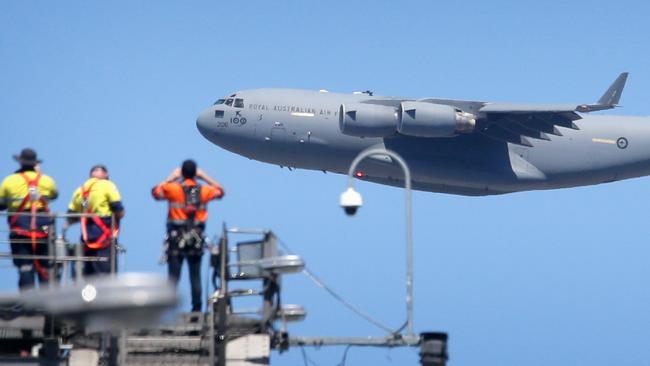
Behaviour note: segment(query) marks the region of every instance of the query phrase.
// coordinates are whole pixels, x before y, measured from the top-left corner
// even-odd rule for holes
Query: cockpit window
[[[226,99],[221,99],[217,100],[214,104],[215,105],[223,104],[225,100]]]
[[[228,98],[227,100],[226,98],[225,104],[228,106],[232,106],[233,102],[233,99],[232,98]]]
[[[234,107],[237,108],[244,108],[244,103],[243,99],[239,98],[238,98],[234,100]]]

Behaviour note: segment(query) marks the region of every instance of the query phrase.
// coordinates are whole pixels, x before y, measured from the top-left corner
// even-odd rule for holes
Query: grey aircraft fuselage
[[[416,137],[395,133],[382,137],[368,137],[350,136],[342,133],[340,125],[344,106],[362,103],[391,107],[412,99],[373,96],[369,93],[342,94],[329,92],[286,89],[257,89],[238,92],[208,108],[197,118],[197,127],[205,138],[224,149],[252,159],[291,168],[300,168],[346,174],[350,164],[357,154],[368,147],[381,147],[395,151],[403,157],[411,169],[413,186],[417,190],[476,196],[498,194],[530,190],[553,189],[597,184],[650,175],[650,117],[637,117],[602,115],[580,115],[571,128],[557,127],[552,135],[535,140],[534,147],[488,137],[480,133],[457,134],[451,137]],[[375,156],[360,163],[359,170],[363,172],[362,179],[378,183],[397,186],[403,185],[402,170],[387,157]],[[471,111],[477,113],[479,123],[481,116],[477,109]],[[464,102],[458,102],[453,105],[462,107]],[[466,109],[479,108],[468,104]]]

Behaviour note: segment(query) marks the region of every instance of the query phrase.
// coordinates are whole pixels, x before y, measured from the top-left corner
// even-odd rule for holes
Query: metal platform
[[[421,366],[445,366],[447,359],[447,335],[443,333],[402,334],[403,327],[393,331],[357,309],[334,292],[308,270],[300,257],[279,251],[277,237],[269,230],[225,228],[217,244],[209,248],[214,293],[208,297],[206,313],[178,313],[174,321],[161,323],[165,313],[177,305],[176,289],[164,278],[146,274],[117,274],[85,279],[77,277],[73,283],[53,283],[42,289],[33,289],[11,294],[0,294],[0,365],[62,365],[73,366],[176,365],[243,366],[269,366],[271,349],[281,353],[292,347],[314,346],[419,347]],[[300,305],[281,303],[282,276],[296,273],[304,273],[352,311],[386,331],[385,336],[369,337],[309,337],[289,336],[288,323],[304,320],[308,312]],[[261,239],[229,244],[229,234],[261,235]],[[236,309],[237,302],[233,300],[246,295],[253,307]]]

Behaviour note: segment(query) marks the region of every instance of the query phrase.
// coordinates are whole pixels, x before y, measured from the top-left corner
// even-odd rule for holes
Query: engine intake
[[[379,105],[359,103],[353,103],[351,104],[341,104],[339,112],[339,127],[341,132],[347,135],[359,137],[386,137],[395,134],[396,128],[398,121],[398,111],[392,107]]]
[[[401,102],[397,127],[398,132],[404,135],[420,137],[453,137],[460,133],[469,133],[473,132],[476,124],[476,118],[473,114],[461,111],[451,106],[421,102],[407,102]]]

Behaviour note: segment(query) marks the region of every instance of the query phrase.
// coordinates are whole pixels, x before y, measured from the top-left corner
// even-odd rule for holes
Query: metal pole
[[[208,307],[210,310],[208,314],[208,322],[209,326],[208,331],[208,337],[209,341],[208,344],[209,358],[209,362],[210,366],[215,366],[215,327],[214,323],[215,319],[215,309],[214,307],[215,301],[213,297],[210,297],[208,301]]]
[[[51,261],[55,259],[60,262],[62,261],[69,262],[73,262],[78,260],[82,262],[108,262],[108,258],[104,257],[87,257],[65,256],[61,256],[55,257],[50,255],[28,254],[15,254],[0,252],[0,258],[26,259],[35,260],[34,259]]]
[[[224,222],[223,229],[223,234],[220,243],[220,288],[217,295],[216,305],[217,327],[217,340],[213,339],[212,341],[217,343],[217,366],[226,366],[226,349],[228,340],[227,333],[228,313],[227,315],[228,297],[228,283],[227,279],[228,269],[228,232]]]
[[[122,366],[128,364],[126,363],[128,355],[127,342],[127,333],[125,329],[121,330],[119,334],[117,351],[118,353],[118,358],[117,362],[119,366]]]
[[[348,345],[374,347],[417,347],[420,343],[420,338],[416,336],[410,336],[400,337],[391,336],[387,337],[289,337],[289,344],[293,346],[311,346],[315,347],[328,346],[339,346]]]
[[[364,159],[373,155],[383,155],[395,160],[401,167],[404,173],[406,232],[406,308],[407,316],[406,327],[408,335],[413,335],[413,257],[412,230],[412,204],[411,181],[411,175],[410,170],[404,159],[394,151],[382,148],[375,148],[371,147],[362,151],[353,161],[349,168],[348,177],[348,187],[353,189],[354,175],[357,165]]]
[[[220,279],[220,288],[218,292],[219,296],[221,296],[225,298],[228,292],[228,283],[227,279],[228,271],[227,269],[228,265],[228,243],[228,233],[224,222],[224,228],[221,242],[219,243],[220,247],[220,271],[219,275]]]
[[[49,286],[50,288],[54,287],[57,280],[58,271],[57,250],[55,241],[56,235],[56,220],[52,217],[53,222],[49,225],[48,234],[48,247],[49,255],[53,256],[53,260],[49,263],[50,265],[48,276],[49,276]]]
[[[0,258],[26,259],[33,260],[46,260],[51,261],[53,260],[70,262],[74,261],[89,262],[107,262],[109,258],[103,257],[89,257],[79,256],[81,257],[73,256],[62,256],[40,255],[29,255],[13,254],[5,252],[0,252]]]
[[[83,270],[82,261],[81,259],[83,255],[83,249],[82,247],[84,244],[80,242],[75,245],[75,255],[77,259],[75,263],[75,280],[78,284],[79,283],[83,280]]]
[[[111,271],[111,275],[115,275],[117,271],[117,262],[116,258],[117,252],[116,247],[117,243],[117,239],[115,235],[114,235],[116,227],[116,219],[115,214],[112,214],[111,217],[111,244],[110,242],[111,247],[110,251]]]

